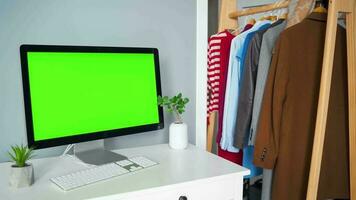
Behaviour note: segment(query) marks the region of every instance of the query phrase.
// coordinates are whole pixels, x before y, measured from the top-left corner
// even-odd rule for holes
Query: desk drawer
[[[174,188],[168,189],[164,189],[156,188],[155,191],[145,192],[136,192],[128,197],[115,199],[118,200],[242,200],[242,186],[242,178],[237,179],[230,177],[219,180],[209,180],[196,182],[192,182],[175,186],[171,186]]]

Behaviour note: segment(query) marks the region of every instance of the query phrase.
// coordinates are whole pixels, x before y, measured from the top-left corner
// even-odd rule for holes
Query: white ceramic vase
[[[9,181],[10,186],[16,188],[27,187],[33,184],[34,180],[34,172],[32,164],[28,164],[27,166],[23,167],[21,167],[11,166],[11,170],[10,174]]]
[[[173,149],[185,149],[188,145],[188,128],[186,123],[171,123],[170,127],[169,128],[169,146]]]

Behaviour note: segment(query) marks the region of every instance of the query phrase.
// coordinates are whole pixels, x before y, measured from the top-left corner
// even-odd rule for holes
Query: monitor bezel
[[[24,44],[20,46],[20,53],[22,74],[22,78],[24,101],[26,127],[28,146],[38,149],[71,144],[82,142],[128,135],[163,129],[164,127],[163,109],[158,104],[159,123],[137,126],[126,128],[117,129],[87,133],[73,136],[69,136],[57,138],[35,141],[34,136],[30,90],[27,56],[27,52],[60,52],[105,53],[152,53],[154,54],[156,86],[157,95],[162,95],[160,74],[159,57],[158,48],[126,47],[88,46],[73,46],[51,45],[40,45]]]

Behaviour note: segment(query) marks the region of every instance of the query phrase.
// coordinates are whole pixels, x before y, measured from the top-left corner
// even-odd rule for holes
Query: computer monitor
[[[25,112],[28,145],[37,149],[62,145],[71,144],[161,129],[164,127],[162,108],[157,105],[157,96],[161,94],[158,50],[154,48],[101,47],[77,46],[30,45],[21,45],[20,50],[22,70]],[[93,158],[104,157],[105,151],[95,155],[91,152],[82,157]],[[112,159],[121,159],[112,155],[108,162]]]

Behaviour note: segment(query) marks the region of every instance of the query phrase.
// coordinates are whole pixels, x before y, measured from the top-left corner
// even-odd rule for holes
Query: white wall
[[[180,91],[191,99],[184,117],[189,126],[190,133],[189,138],[190,142],[195,143],[195,90],[196,18],[196,0],[190,0],[104,0],[0,0],[0,138],[0,161],[7,160],[6,153],[10,145],[15,144],[26,143],[25,125],[19,52],[19,46],[25,43],[30,44],[85,45],[132,46],[157,47],[160,51],[162,89],[164,95],[172,95]],[[173,118],[165,114],[166,126],[164,130],[148,132],[136,135],[125,136],[106,140],[107,148],[119,148],[168,142],[168,127]],[[36,151],[38,157],[56,154],[60,153],[63,147]]]
[[[207,140],[207,120],[206,116],[207,110],[207,63],[208,35],[208,1],[204,0],[197,0],[197,13],[196,36],[196,112],[195,116],[196,126],[196,146],[202,149],[206,150]]]

